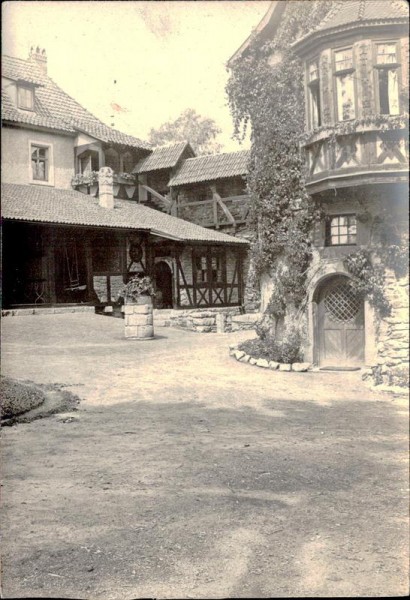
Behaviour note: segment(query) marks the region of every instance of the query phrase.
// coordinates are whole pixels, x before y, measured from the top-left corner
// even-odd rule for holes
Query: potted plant
[[[154,337],[153,319],[153,303],[152,299],[155,294],[155,289],[152,281],[150,277],[145,275],[141,276],[136,275],[125,285],[121,293],[124,300],[125,332],[125,337],[129,339],[151,339]]]

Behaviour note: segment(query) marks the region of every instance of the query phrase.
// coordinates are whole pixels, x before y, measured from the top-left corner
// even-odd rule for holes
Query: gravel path
[[[147,343],[124,340],[122,320],[85,314],[3,318],[3,374],[43,383],[63,384],[82,399],[78,413],[66,420],[62,415],[3,429],[3,597],[47,597],[127,599],[142,597],[177,598],[341,596],[387,596],[407,594],[408,550],[408,522],[407,411],[404,400],[366,390],[358,373],[276,373],[239,363],[228,357],[228,345],[253,334],[197,334],[158,327],[156,339]]]

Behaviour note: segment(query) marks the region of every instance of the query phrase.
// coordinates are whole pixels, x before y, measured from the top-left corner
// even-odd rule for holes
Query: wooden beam
[[[225,215],[228,219],[229,221],[232,225],[236,225],[236,222],[233,216],[227,207],[222,200],[221,196],[217,193],[215,185],[210,185],[213,195],[213,197],[216,202],[222,209]]]
[[[170,200],[162,195],[152,188],[145,184],[140,184],[140,186],[144,189],[149,192],[157,198],[164,203],[167,208],[170,208],[171,204]]]

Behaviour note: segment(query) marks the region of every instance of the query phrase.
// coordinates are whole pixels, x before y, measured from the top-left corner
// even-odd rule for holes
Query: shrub
[[[45,396],[42,391],[37,388],[33,385],[19,382],[8,378],[2,377],[0,381],[1,397],[1,419],[7,419],[16,416],[35,408],[44,402]]]
[[[286,333],[282,340],[278,340],[270,336],[260,339],[248,340],[239,345],[239,349],[245,352],[255,359],[262,358],[272,361],[283,363],[288,363],[301,362],[303,359],[303,354],[301,350],[301,337],[297,330],[291,330]]]

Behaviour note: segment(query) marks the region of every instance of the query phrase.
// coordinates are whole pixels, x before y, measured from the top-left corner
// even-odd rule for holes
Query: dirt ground
[[[165,598],[390,596],[408,594],[408,412],[404,399],[370,391],[360,381],[360,372],[278,373],[237,362],[228,356],[228,345],[253,334],[198,334],[159,327],[154,341],[134,342],[124,340],[122,320],[86,314],[7,317],[2,322],[3,374],[44,384],[63,384],[82,399],[79,411],[2,429],[2,573],[3,597],[53,597],[102,599]]]

